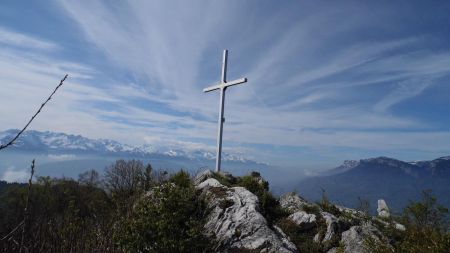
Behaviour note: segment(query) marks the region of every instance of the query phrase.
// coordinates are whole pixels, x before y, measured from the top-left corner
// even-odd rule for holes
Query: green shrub
[[[170,177],[169,182],[173,183],[180,187],[185,188],[189,188],[192,184],[189,173],[183,170],[180,170],[180,171],[174,174]]]
[[[300,252],[319,253],[323,252],[320,244],[313,241],[313,237],[318,231],[317,227],[308,230],[304,230],[300,229],[298,225],[297,225],[292,221],[286,218],[282,218],[277,222],[277,226],[281,228],[283,232],[287,234],[292,242],[294,243]]]
[[[199,199],[192,185],[186,186],[186,173],[179,173],[179,175],[173,178],[175,184],[169,183],[154,187],[150,195],[141,199],[134,208],[130,218],[120,221],[122,229],[116,232],[114,237],[120,247],[126,252],[206,252],[210,248],[209,241],[202,233],[206,208],[204,202]]]
[[[214,172],[213,174],[213,178],[217,180],[223,185],[229,187],[231,187],[236,186],[237,180],[238,179],[230,174],[224,174],[220,172]]]
[[[439,204],[434,196],[432,196],[430,191],[424,191],[422,201],[412,203],[404,209],[404,213],[402,219],[403,224],[407,227],[403,238],[396,248],[397,252],[409,252],[413,253],[418,252],[447,252],[450,247],[450,238],[449,227],[447,217],[448,213],[448,209]]]
[[[308,213],[312,214],[319,215],[321,210],[320,211],[320,207],[317,205],[303,205],[302,208],[302,210]]]
[[[418,202],[413,202],[404,209],[403,216],[398,220],[406,227],[406,231],[400,231],[395,229],[393,225],[388,226],[378,225],[385,236],[389,238],[395,252],[416,253],[428,252],[432,253],[449,252],[450,244],[450,235],[447,217],[448,213],[448,209],[438,204],[437,199],[431,195],[431,191],[424,191],[422,201]],[[393,252],[385,244],[373,242],[368,240],[365,246],[372,252]]]
[[[321,208],[324,211],[334,215],[335,216],[340,216],[342,213],[335,205],[330,202],[324,190],[323,189],[322,197],[321,201],[318,204]]]

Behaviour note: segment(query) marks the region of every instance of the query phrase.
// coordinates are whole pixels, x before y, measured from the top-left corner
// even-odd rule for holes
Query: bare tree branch
[[[34,172],[35,164],[35,159],[32,160],[31,169],[31,173],[30,178],[28,184],[28,190],[27,194],[26,203],[24,211],[24,216],[22,230],[21,241],[20,246],[19,253],[21,253],[24,246],[24,241],[26,228],[26,224],[28,219],[28,208],[30,196],[31,188],[32,184],[32,180],[35,170]]]
[[[14,232],[18,230],[24,223],[23,219],[19,224],[20,225],[18,225],[9,233],[1,239],[0,240],[1,241],[5,240],[6,239],[13,234],[14,234]]]
[[[44,103],[42,103],[40,107],[37,111],[31,118],[28,122],[18,134],[12,139],[7,143],[5,144],[0,145],[0,150],[1,150],[13,144],[20,136],[26,129],[31,123],[34,119],[41,111],[48,101],[50,101],[52,97],[60,87],[61,87],[68,76],[68,74],[66,74],[59,84],[50,95]]]

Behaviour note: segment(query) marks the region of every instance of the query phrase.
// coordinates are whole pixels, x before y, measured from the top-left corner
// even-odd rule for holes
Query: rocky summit
[[[288,193],[275,200],[272,207],[266,206],[268,201],[264,194],[269,193],[259,191],[268,185],[257,173],[243,178],[236,178],[229,174],[204,171],[194,179],[195,186],[206,203],[209,210],[204,227],[204,234],[215,241],[214,252],[287,252],[337,252],[360,253],[371,252],[369,246],[380,245],[387,249],[392,249],[387,236],[381,232],[391,228],[399,231],[402,225],[389,220],[389,216],[383,215],[372,217],[361,211],[334,205],[324,200],[320,203],[310,203],[295,193]],[[383,199],[379,201],[383,211],[388,210],[387,204]],[[278,212],[268,211],[269,207]]]

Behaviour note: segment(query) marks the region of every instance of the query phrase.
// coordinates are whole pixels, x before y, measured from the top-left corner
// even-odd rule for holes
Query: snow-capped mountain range
[[[15,150],[24,151],[28,151],[66,153],[84,153],[108,155],[125,155],[140,157],[145,157],[149,155],[160,155],[174,157],[179,157],[197,160],[215,160],[215,153],[205,150],[191,150],[175,149],[168,147],[157,147],[150,144],[146,144],[141,146],[134,146],[123,144],[113,140],[105,139],[92,139],[84,137],[80,135],[75,135],[46,131],[45,132],[32,130],[28,130],[23,133],[10,148]],[[0,144],[4,144],[11,140],[19,131],[17,128],[0,132]],[[223,153],[221,158],[225,161],[253,162],[238,154]]]

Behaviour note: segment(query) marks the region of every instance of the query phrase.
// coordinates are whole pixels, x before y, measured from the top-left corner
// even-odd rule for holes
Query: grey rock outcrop
[[[379,217],[384,218],[389,218],[390,216],[390,212],[388,207],[384,199],[379,199],[377,204],[378,204],[377,210],[378,214]]]
[[[273,230],[269,227],[266,220],[258,211],[259,203],[258,197],[243,187],[227,187],[222,185],[215,178],[210,178],[197,184],[196,188],[200,190],[207,201],[208,209],[212,211],[208,215],[204,230],[205,234],[215,238],[217,242],[216,252],[230,252],[238,250],[252,250],[252,252],[263,252],[267,253],[272,252],[290,253],[297,252],[296,246],[292,243],[282,231],[277,229]]]
[[[358,218],[363,216],[365,215],[364,212],[350,208],[338,205],[335,205],[335,206],[340,212],[344,212],[350,215],[350,216],[354,218]]]
[[[317,221],[316,215],[314,214],[309,214],[306,212],[302,211],[298,211],[288,216],[288,219],[295,223],[301,229],[309,229],[315,226]]]
[[[384,200],[378,201],[378,217],[370,217],[367,213],[342,206],[334,205],[330,203],[322,204],[311,203],[294,193],[289,193],[279,197],[279,207],[288,212],[281,212],[281,216],[274,220],[270,225],[261,213],[259,200],[257,196],[243,187],[237,186],[233,187],[225,186],[219,182],[223,182],[229,185],[241,185],[241,178],[224,173],[217,174],[210,171],[205,171],[197,176],[194,181],[196,188],[201,192],[201,196],[206,202],[209,211],[203,233],[216,241],[214,252],[259,252],[263,253],[278,252],[284,253],[303,252],[313,249],[330,253],[344,252],[349,253],[367,253],[367,242],[381,243],[391,248],[388,240],[381,231],[388,226],[401,230],[406,229],[402,225],[385,218],[390,216],[389,209]],[[258,173],[251,173],[252,180],[264,187],[267,183]]]
[[[341,244],[343,248],[345,253],[368,253],[370,252],[367,247],[367,241],[370,240],[374,243],[382,243],[385,239],[379,230],[370,223],[366,223],[360,226],[353,226],[348,230],[342,233]]]
[[[280,206],[291,213],[293,213],[297,211],[303,211],[304,206],[312,207],[317,205],[313,204],[312,204],[308,202],[295,193],[293,192],[289,192],[291,193],[287,193],[280,197]]]
[[[331,241],[338,231],[338,219],[333,215],[327,212],[320,212],[321,215],[325,221],[326,227],[326,231],[322,238],[320,234],[318,234],[313,238],[317,242],[327,243]]]
[[[374,217],[373,221],[374,220],[375,220],[380,224],[384,226],[386,228],[390,226],[391,226],[396,229],[400,231],[405,231],[406,229],[406,227],[404,225],[392,220],[388,222],[384,220],[379,218],[380,217]]]
[[[400,231],[405,231],[406,229],[406,227],[402,224],[395,222],[394,223],[394,228]]]
[[[196,175],[196,177],[194,179],[194,185],[198,185],[206,180],[206,179],[211,178],[213,177],[214,173],[210,170],[206,170]]]

